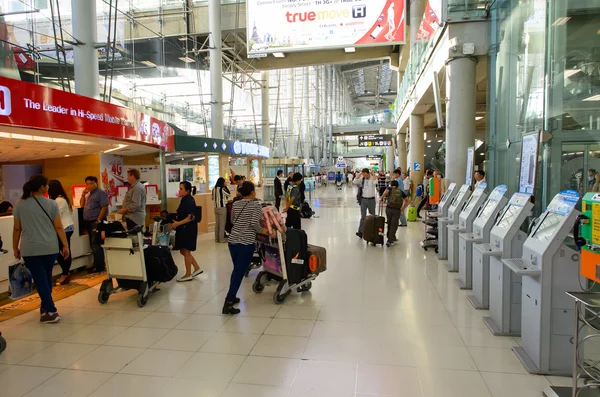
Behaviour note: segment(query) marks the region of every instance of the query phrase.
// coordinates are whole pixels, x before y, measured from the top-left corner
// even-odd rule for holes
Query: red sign
[[[16,80],[0,77],[0,124],[61,132],[93,135],[99,137],[131,141],[172,149],[173,140],[174,130],[167,124],[159,120],[139,112],[130,109],[87,97]]]

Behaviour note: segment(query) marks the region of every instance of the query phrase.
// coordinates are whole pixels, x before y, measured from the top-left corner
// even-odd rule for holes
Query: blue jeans
[[[41,311],[49,313],[53,313],[57,311],[52,298],[52,270],[56,261],[57,254],[50,254],[52,255],[31,256],[23,257],[26,266],[31,273],[39,296],[41,300]]]
[[[233,270],[231,275],[230,286],[226,299],[226,300],[231,301],[235,298],[240,287],[246,271],[249,267],[251,263],[255,249],[255,244],[246,245],[242,244],[228,244],[233,264]]]

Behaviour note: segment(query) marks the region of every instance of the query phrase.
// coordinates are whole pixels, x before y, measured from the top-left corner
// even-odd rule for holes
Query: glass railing
[[[448,0],[448,21],[449,23],[467,20],[475,20],[486,19],[488,14],[488,8],[492,0]]]

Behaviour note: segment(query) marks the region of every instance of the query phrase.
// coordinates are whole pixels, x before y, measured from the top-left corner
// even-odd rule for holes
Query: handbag
[[[31,273],[22,261],[17,261],[8,267],[8,276],[9,282],[8,291],[8,295],[11,300],[19,299],[32,293],[33,291],[33,278]]]

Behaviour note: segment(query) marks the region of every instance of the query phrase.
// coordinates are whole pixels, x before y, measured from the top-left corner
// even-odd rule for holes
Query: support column
[[[446,169],[445,175],[447,187],[452,181],[461,187],[465,182],[467,159],[467,148],[474,145],[475,135],[476,95],[476,59],[468,58],[455,58],[448,61],[446,66],[447,76],[446,90],[448,99],[446,107]]]
[[[406,138],[406,134],[405,130],[402,132],[398,133],[397,140],[398,148],[397,146],[398,156],[397,166],[403,171],[408,171],[407,164],[407,151]]]
[[[262,106],[261,110],[262,116],[261,126],[262,138],[262,145],[271,148],[270,127],[270,118],[269,113],[270,109],[269,105],[270,101],[269,84],[270,86],[269,77],[269,71],[261,71],[261,79],[263,83],[261,90],[261,94]]]
[[[222,45],[221,22],[221,4],[220,0],[209,0],[208,7],[209,19],[209,42],[211,94],[211,138],[224,139],[223,120],[223,98]]]
[[[290,77],[288,82],[288,86],[289,98],[290,101],[288,109],[288,131],[290,135],[288,142],[288,157],[292,158],[296,157],[296,143],[294,131],[294,113],[295,91],[295,79],[294,81],[295,70],[293,67],[290,71]]]
[[[423,182],[424,172],[424,115],[411,115],[409,124],[410,132],[410,147],[408,168],[410,171],[410,177],[414,187]],[[415,162],[420,166],[420,170],[415,170]]]
[[[332,105],[334,105],[334,91],[335,87],[334,85],[335,75],[334,66],[329,66],[329,80],[328,84],[329,90],[329,97],[328,101],[329,103],[328,126],[328,133],[327,137],[328,145],[328,165],[333,165],[333,139],[332,135],[333,129],[333,117],[334,109]]]
[[[167,165],[165,149],[161,148],[159,155],[160,173],[160,182],[159,180],[160,185],[161,199],[161,210],[167,210],[167,179],[166,175],[167,169]]]
[[[323,121],[323,135],[319,138],[323,142],[322,151],[323,149],[322,160],[323,165],[327,165],[327,158],[328,160],[327,151],[327,139],[326,139],[328,132],[328,115],[327,117],[329,107],[328,94],[329,89],[328,78],[328,68],[325,66],[323,66],[322,73],[322,99],[323,115],[322,113]]]
[[[394,160],[395,158],[393,145],[386,148],[386,172],[393,172],[394,168]]]
[[[321,78],[321,68],[317,66],[315,69],[315,98],[314,121],[313,133],[314,151],[314,160],[316,165],[320,165],[320,159],[321,151],[319,138],[320,132],[320,126],[322,118],[320,114],[321,98],[321,88],[320,84]]]
[[[310,120],[309,97],[309,76],[310,70],[307,66],[303,70],[303,112],[304,118],[303,127],[303,140],[304,138],[303,153],[304,157],[308,160],[311,156],[310,149],[310,140],[309,136],[310,132]]]
[[[92,98],[99,98],[99,65],[97,51],[94,44],[97,40],[97,25],[96,4],[96,0],[71,0],[73,33],[74,38],[82,43],[73,47],[75,83],[75,93]]]

